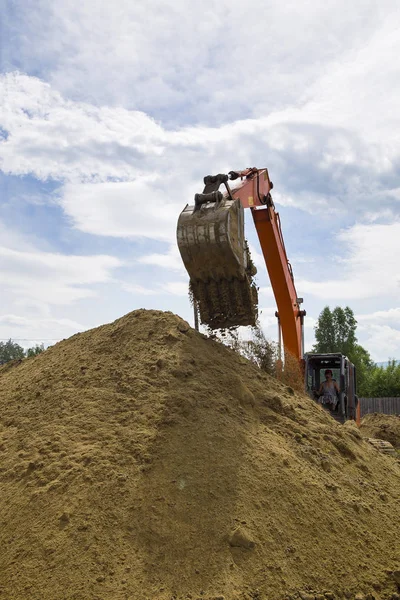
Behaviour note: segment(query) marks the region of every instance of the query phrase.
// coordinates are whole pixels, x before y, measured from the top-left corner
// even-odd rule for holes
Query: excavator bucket
[[[251,279],[257,271],[251,262],[247,244],[244,235],[244,211],[240,200],[222,196],[220,192],[206,195],[214,201],[204,201],[205,195],[195,195],[204,198],[193,206],[187,205],[179,217],[177,229],[177,240],[182,259],[189,275],[191,292],[199,310],[201,322],[213,329],[234,327],[240,325],[254,325],[257,318],[257,288]]]

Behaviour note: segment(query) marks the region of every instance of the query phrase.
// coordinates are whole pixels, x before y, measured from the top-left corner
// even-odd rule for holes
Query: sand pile
[[[355,426],[340,427],[321,407],[274,380],[224,346],[195,332],[172,313],[138,310],[110,324],[65,340],[37,357],[0,371],[0,598],[36,600],[177,599],[273,600],[286,597],[321,600],[370,594],[369,598],[392,598],[400,581],[400,467],[394,459],[380,454],[361,437]]]
[[[365,416],[362,420],[360,430],[363,436],[368,437],[382,439],[391,443],[396,449],[400,450],[400,415],[389,415],[374,413]]]

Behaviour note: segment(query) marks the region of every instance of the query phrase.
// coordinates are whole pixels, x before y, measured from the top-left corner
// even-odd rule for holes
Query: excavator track
[[[239,199],[228,198],[221,196],[213,196],[213,200],[194,206],[187,205],[178,218],[177,236],[178,246],[185,266],[190,278],[190,289],[199,311],[201,322],[213,329],[228,328],[243,325],[255,325],[257,317],[258,290],[252,280],[256,270],[252,264],[244,235],[244,211]]]
[[[395,449],[391,443],[385,440],[380,439],[376,438],[368,438],[368,442],[372,445],[380,452],[387,455],[393,456],[394,458],[398,458],[398,455]]]

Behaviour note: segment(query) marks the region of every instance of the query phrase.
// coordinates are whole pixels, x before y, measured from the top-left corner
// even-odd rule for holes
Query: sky
[[[0,0],[0,340],[14,339],[25,348],[43,342],[46,346],[80,331],[110,322],[137,308],[169,310],[194,323],[188,295],[188,279],[176,246],[177,216],[202,188],[205,175],[253,167],[267,167],[274,185],[273,198],[280,215],[287,253],[293,268],[298,295],[304,298],[306,349],[311,349],[317,317],[325,306],[351,306],[358,322],[357,337],[376,362],[400,357],[400,5],[398,0],[285,0],[214,1],[192,2],[180,0],[113,0]],[[261,325],[268,338],[277,340],[275,303],[250,214],[246,214],[246,233],[258,271]]]

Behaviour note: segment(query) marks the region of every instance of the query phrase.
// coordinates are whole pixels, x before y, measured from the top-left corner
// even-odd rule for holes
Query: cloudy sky
[[[172,310],[192,322],[192,312],[187,295],[188,279],[176,250],[175,233],[178,214],[201,188],[203,175],[255,166],[268,168],[274,187],[274,201],[280,213],[287,250],[294,271],[297,289],[307,311],[306,346],[311,347],[315,322],[323,306],[349,305],[357,315],[359,340],[377,362],[400,357],[400,75],[400,5],[398,0],[290,0],[208,1],[197,3],[179,0],[114,0],[0,0],[0,339],[16,338],[24,347],[36,342],[48,344],[82,330],[109,322],[138,307]],[[276,338],[275,305],[249,213],[246,228],[258,269],[263,327],[268,337]]]

